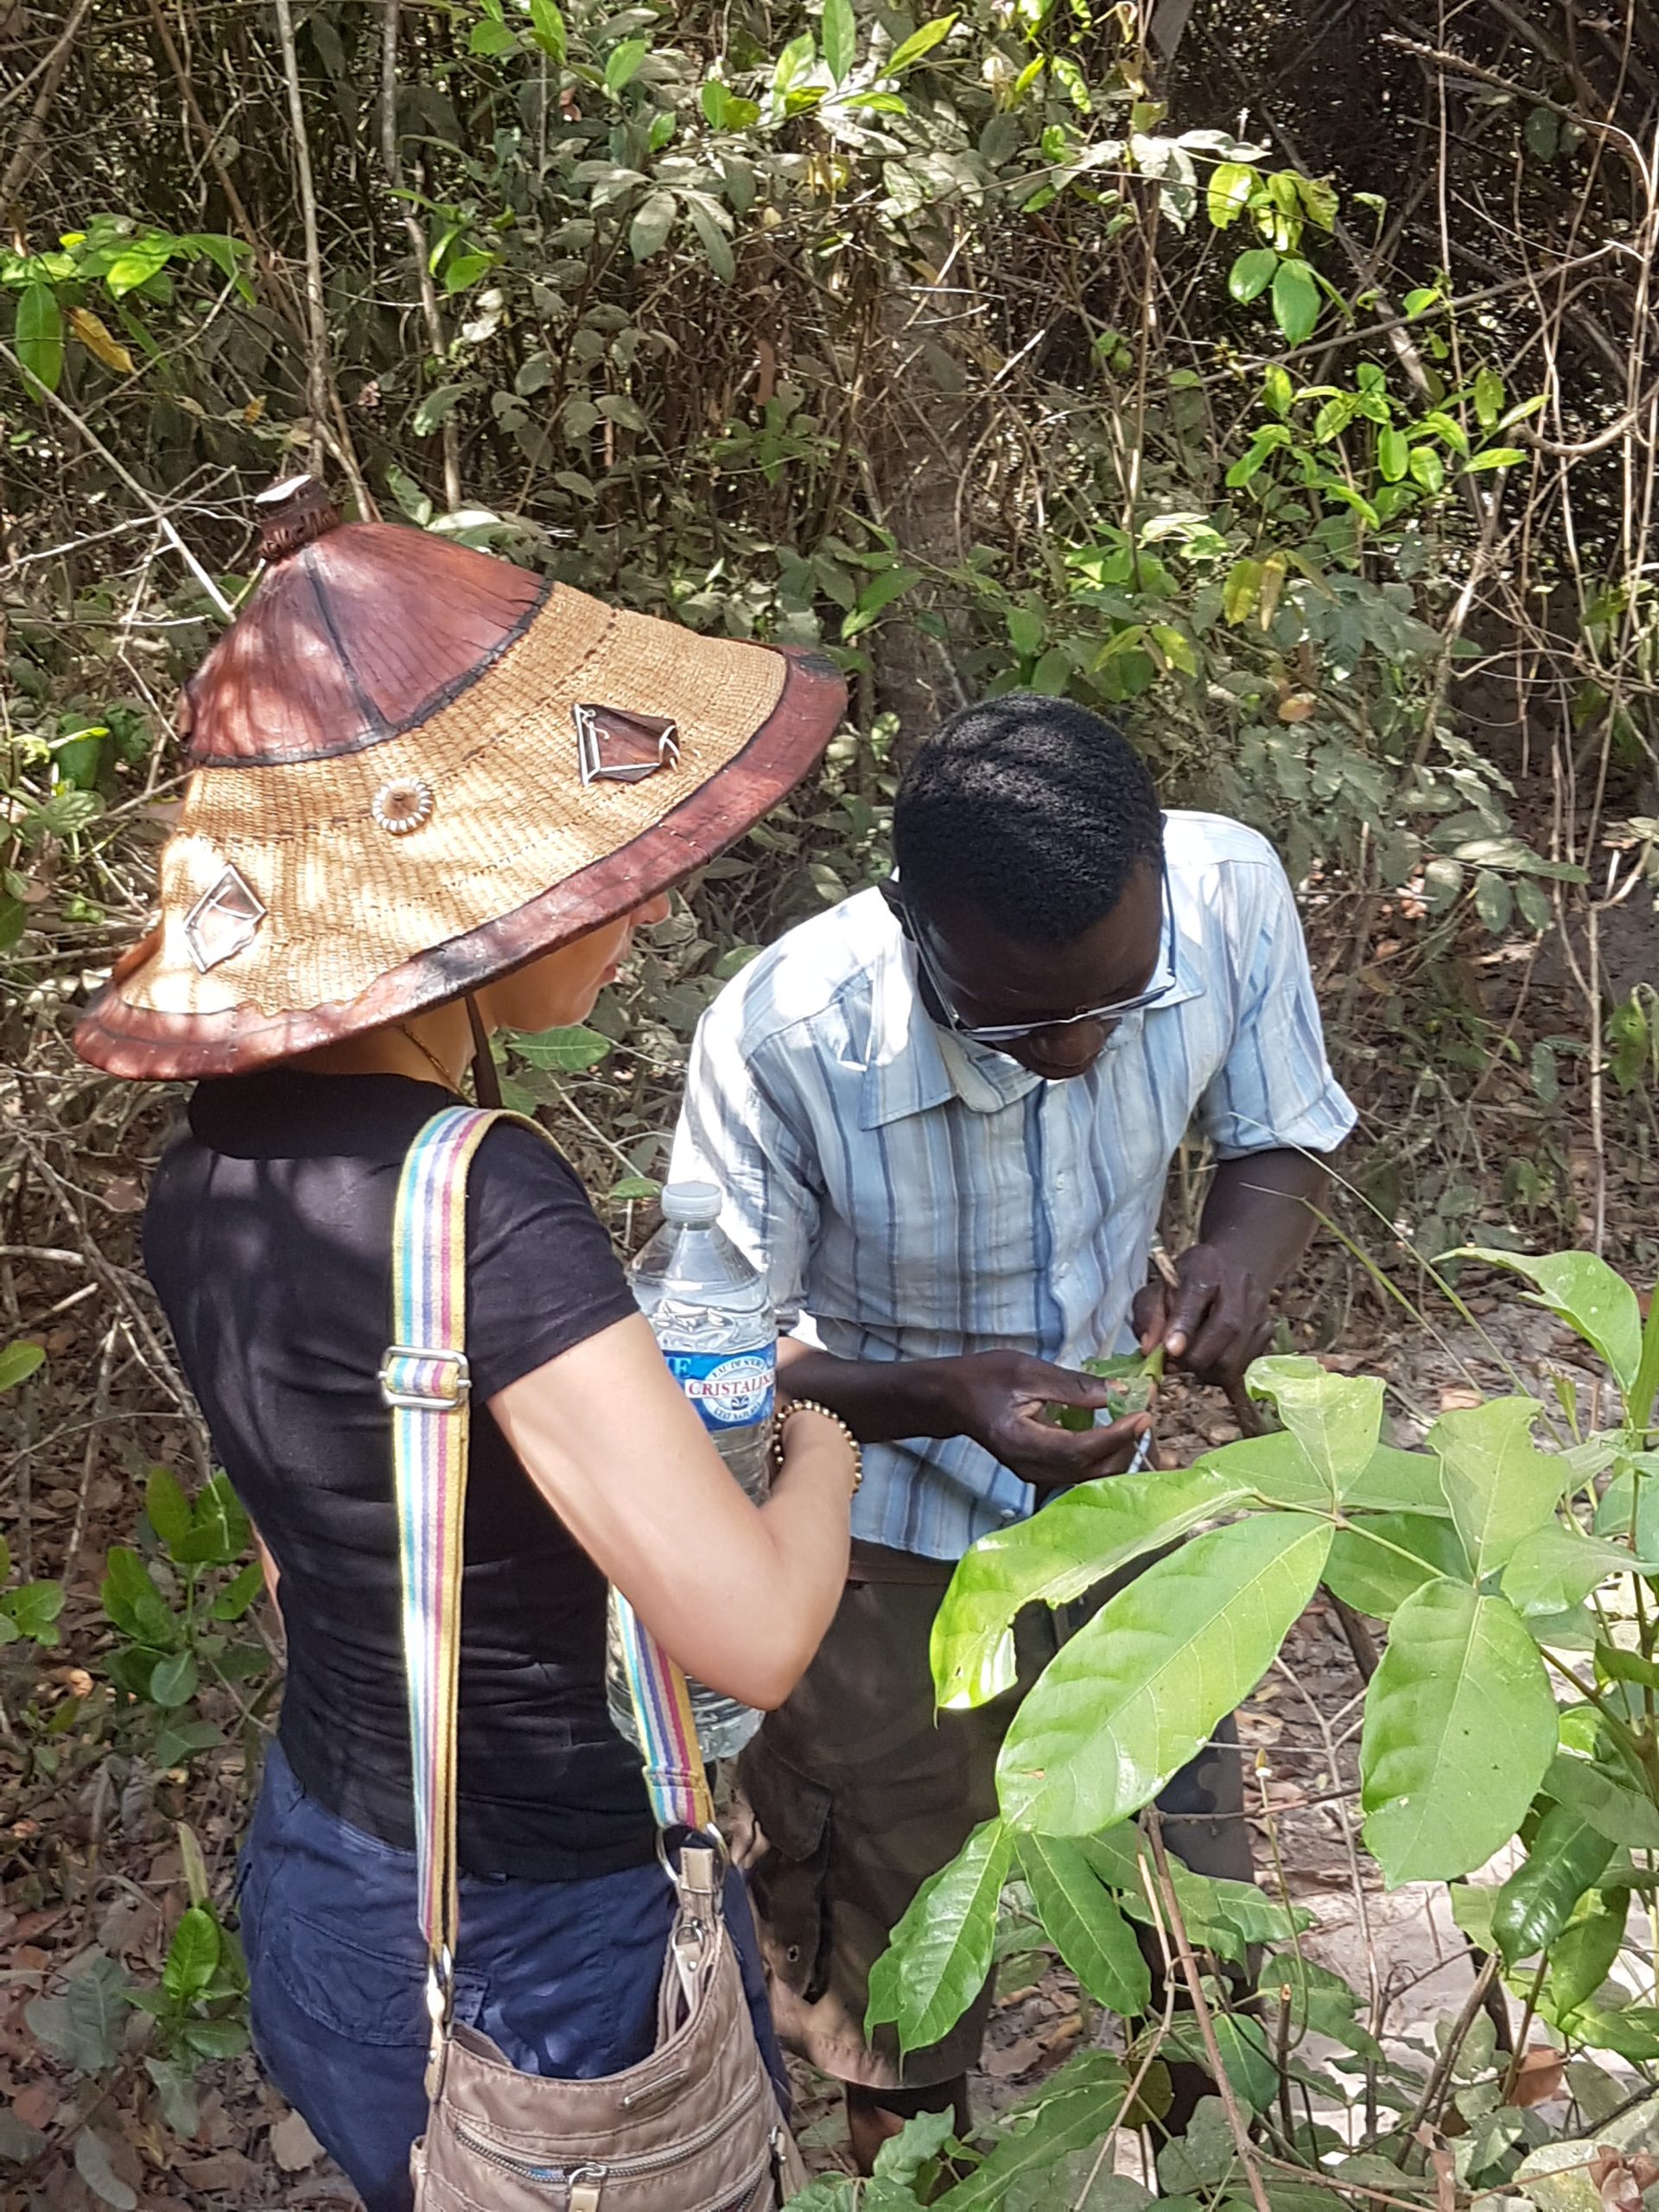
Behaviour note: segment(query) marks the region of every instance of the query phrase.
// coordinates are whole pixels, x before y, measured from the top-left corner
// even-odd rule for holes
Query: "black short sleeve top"
[[[144,1227],[144,1260],[228,1476],[279,1565],[289,1662],[279,1736],[300,1784],[327,1808],[373,1836],[413,1847],[390,1423],[376,1378],[391,1333],[391,1220],[401,1163],[420,1127],[454,1099],[439,1087],[395,1076],[321,1076],[281,1069],[201,1083],[155,1175]],[[460,1735],[460,1855],[467,1872],[551,1879],[599,1874],[649,1859],[655,1839],[636,1756],[610,1725],[602,1692],[606,1584],[512,1453],[487,1407],[493,1395],[637,1309],[613,1247],[569,1163],[531,1132],[506,1125],[488,1133],[473,1163],[467,1200],[467,1349],[474,1381],[464,1575]]]

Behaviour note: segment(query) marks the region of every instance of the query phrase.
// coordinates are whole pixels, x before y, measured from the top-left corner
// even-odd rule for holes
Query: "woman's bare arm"
[[[491,1409],[508,1442],[564,1523],[673,1657],[696,1679],[748,1705],[768,1708],[780,1704],[804,1671],[833,1616],[846,1578],[853,1460],[844,1439],[832,1422],[804,1412],[789,1423],[783,1465],[767,1502],[756,1508],[736,1484],[665,1365],[644,1317],[630,1316],[559,1356],[491,1399]]]

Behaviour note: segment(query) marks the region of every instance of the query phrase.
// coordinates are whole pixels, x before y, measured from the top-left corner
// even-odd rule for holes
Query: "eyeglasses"
[[[1115,1024],[1131,1014],[1150,1007],[1164,1000],[1174,988],[1174,931],[1166,862],[1160,868],[1163,927],[1160,935],[1162,981],[1134,995],[1053,1020],[1014,1024],[974,1024],[964,1020],[954,1006],[950,989],[927,946],[925,921],[911,909],[897,880],[890,878],[879,887],[915,950],[918,967],[945,1021],[953,1033],[970,1041],[993,1046],[1018,1043],[1034,1036],[1090,1023]]]

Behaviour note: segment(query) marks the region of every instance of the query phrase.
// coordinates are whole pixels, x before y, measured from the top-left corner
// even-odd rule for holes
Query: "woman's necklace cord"
[[[460,1098],[465,1096],[461,1087],[436,1056],[407,1025],[399,1022],[397,1026],[399,1032],[427,1062],[443,1087]]]

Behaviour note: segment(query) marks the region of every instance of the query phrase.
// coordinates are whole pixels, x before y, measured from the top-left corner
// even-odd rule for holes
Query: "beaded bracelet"
[[[822,1402],[804,1398],[792,1399],[779,1415],[773,1434],[772,1449],[775,1463],[781,1465],[784,1434],[790,1421],[796,1414],[804,1412],[815,1414],[831,1422],[842,1434],[853,1454],[854,1470],[852,1490],[855,1496],[861,1484],[863,1471],[861,1446],[846,1421]]]

